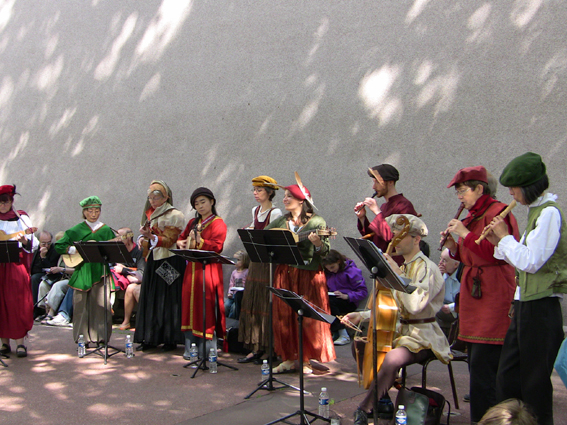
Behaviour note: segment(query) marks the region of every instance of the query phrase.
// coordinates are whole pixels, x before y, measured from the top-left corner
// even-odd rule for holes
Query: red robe
[[[469,342],[502,345],[510,323],[508,315],[516,286],[514,267],[503,261],[494,258],[494,245],[485,239],[478,246],[475,241],[482,233],[483,229],[492,221],[493,217],[501,213],[507,205],[493,199],[487,195],[483,195],[470,210],[463,222],[470,232],[465,239],[459,238],[457,252],[454,258],[464,264],[463,274],[461,280],[459,315],[459,339]],[[517,222],[513,215],[509,214],[505,220],[508,226],[509,233],[519,240],[519,234]],[[477,299],[472,296],[473,279],[478,276],[481,281],[482,297]]]
[[[388,201],[380,206],[381,213],[376,215],[371,224],[365,216],[364,225],[361,224],[360,220],[357,220],[358,229],[362,236],[372,233],[374,233],[372,240],[374,244],[384,252],[386,252],[389,243],[393,237],[393,234],[390,227],[386,222],[386,218],[394,214],[407,214],[418,215],[413,206],[413,204],[400,193],[389,198]],[[395,256],[394,258],[399,265],[403,264],[403,256]]]
[[[192,262],[187,265],[184,277],[182,291],[182,331],[192,331],[195,336],[203,338],[203,302],[202,298],[203,288],[203,268],[201,263]],[[212,339],[214,330],[218,337],[224,337],[226,328],[223,292],[223,277],[222,264],[206,264],[206,274],[205,278],[206,292],[206,339]],[[227,227],[221,217],[217,217],[205,224],[201,233],[201,244],[198,249],[207,251],[222,252],[227,232]],[[192,219],[180,236],[178,240],[185,240],[194,226],[195,219]]]

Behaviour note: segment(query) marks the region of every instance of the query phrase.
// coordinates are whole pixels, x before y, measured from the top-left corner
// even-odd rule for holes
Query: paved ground
[[[71,337],[71,329],[36,325],[30,334],[28,358],[16,358],[14,354],[7,360],[8,368],[0,368],[0,424],[40,424],[44,425],[89,424],[218,424],[241,425],[263,424],[299,410],[299,393],[293,390],[259,391],[249,400],[244,400],[260,380],[260,366],[250,364],[236,365],[237,354],[222,354],[219,359],[240,369],[236,371],[221,367],[216,375],[199,371],[194,379],[190,378],[194,370],[181,367],[186,363],[182,358],[183,346],[174,352],[164,353],[158,349],[147,353],[138,353],[133,359],[127,359],[121,354],[110,358],[106,366],[98,355],[79,359]],[[318,391],[325,385],[335,403],[331,408],[342,418],[342,424],[352,424],[352,413],[365,392],[357,386],[354,360],[350,354],[350,347],[338,347],[336,361],[329,364],[331,372],[325,375],[310,375],[305,378],[306,390],[312,392],[305,397],[306,409],[316,412]],[[434,361],[428,374],[428,386],[442,392],[453,404],[446,366]],[[567,423],[567,391],[558,377],[554,375],[556,415],[556,424]],[[467,392],[468,374],[465,364],[457,362],[454,366],[460,399]],[[469,424],[468,405],[460,401],[461,407],[451,419],[452,424]],[[418,385],[421,380],[418,367],[414,365],[410,370],[409,386]],[[123,348],[126,332],[115,331],[110,343]],[[299,386],[298,374],[278,375],[282,381]]]

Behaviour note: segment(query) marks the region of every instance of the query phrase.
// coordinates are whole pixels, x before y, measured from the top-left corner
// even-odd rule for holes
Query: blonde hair
[[[489,409],[478,423],[478,425],[538,425],[538,423],[528,407],[521,400],[515,399],[508,399]]]
[[[249,256],[248,256],[247,252],[246,252],[242,250],[238,250],[233,256],[233,257],[238,259],[241,261],[242,265],[242,269],[246,269],[249,268],[250,260]]]

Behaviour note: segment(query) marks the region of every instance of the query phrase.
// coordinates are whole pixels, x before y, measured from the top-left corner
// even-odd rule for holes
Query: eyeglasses
[[[8,205],[12,203],[12,201],[8,200],[10,201],[0,201],[0,205]]]
[[[49,246],[53,243],[51,242],[40,242],[40,244],[38,245],[43,246]]]
[[[467,192],[471,190],[471,188],[470,187],[466,187],[465,189],[456,190],[456,192],[455,192],[457,197],[462,196]]]

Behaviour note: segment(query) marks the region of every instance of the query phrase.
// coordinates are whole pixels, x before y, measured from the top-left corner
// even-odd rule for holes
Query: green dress
[[[75,289],[73,296],[73,335],[76,342],[80,334],[84,335],[86,343],[99,343],[110,339],[112,328],[112,319],[110,299],[110,287],[107,291],[107,313],[105,317],[104,300],[104,265],[100,263],[87,263],[83,262],[77,266],[69,281],[69,286]],[[62,238],[55,243],[55,249],[60,254],[66,254],[74,242],[89,241],[106,241],[114,238],[114,233],[108,226],[104,224],[94,232],[86,222],[82,222],[67,230]],[[104,323],[106,317],[107,323],[107,333],[104,332]]]

